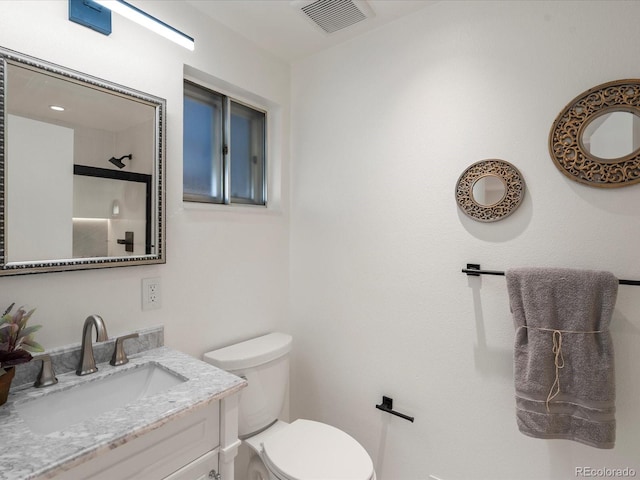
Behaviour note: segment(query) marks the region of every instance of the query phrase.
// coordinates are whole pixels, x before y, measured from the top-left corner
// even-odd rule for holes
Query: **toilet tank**
[[[248,386],[240,391],[239,402],[239,438],[247,438],[265,429],[277,420],[284,404],[289,378],[289,353],[291,349],[292,336],[281,333],[273,333],[222,348],[204,354],[204,360],[210,364],[244,378],[248,381]]]

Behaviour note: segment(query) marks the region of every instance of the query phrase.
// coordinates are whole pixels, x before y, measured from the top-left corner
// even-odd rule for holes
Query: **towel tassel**
[[[594,334],[603,333],[605,330],[591,331],[583,331],[561,330],[537,327],[530,327],[523,324],[520,328],[532,329],[542,331],[552,332],[552,351],[554,355],[555,374],[555,378],[546,400],[546,409],[549,414],[550,412],[549,404],[560,392],[560,380],[559,373],[560,369],[564,368],[565,363],[562,351],[562,334]]]
[[[554,329],[552,337],[553,346],[552,351],[554,353],[555,375],[555,379],[548,394],[546,402],[546,409],[548,413],[550,413],[549,402],[560,393],[560,387],[559,370],[564,368],[564,358],[562,352],[562,331]]]

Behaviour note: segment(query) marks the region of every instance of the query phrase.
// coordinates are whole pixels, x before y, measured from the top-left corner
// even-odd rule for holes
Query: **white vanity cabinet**
[[[209,479],[234,480],[233,462],[239,443],[237,436],[237,393],[217,401],[193,409],[119,446],[97,456],[57,475],[54,479],[67,480],[126,480],[200,480]]]

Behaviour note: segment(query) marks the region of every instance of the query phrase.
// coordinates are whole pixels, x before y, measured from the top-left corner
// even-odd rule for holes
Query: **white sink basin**
[[[150,362],[143,365],[99,378],[92,379],[87,376],[87,381],[68,389],[46,395],[33,400],[28,400],[15,405],[17,411],[31,430],[35,433],[46,434],[62,430],[70,426],[114,409],[167,390],[188,380],[163,368],[158,363]]]

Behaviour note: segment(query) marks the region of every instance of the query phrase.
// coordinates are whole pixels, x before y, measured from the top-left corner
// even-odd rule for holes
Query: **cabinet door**
[[[157,480],[179,470],[213,450],[217,451],[220,436],[219,421],[219,401],[199,408],[187,415],[173,420],[122,445],[107,451],[57,476],[55,480]]]
[[[202,456],[165,478],[164,480],[217,480],[216,475],[218,471],[218,450],[216,449]]]

